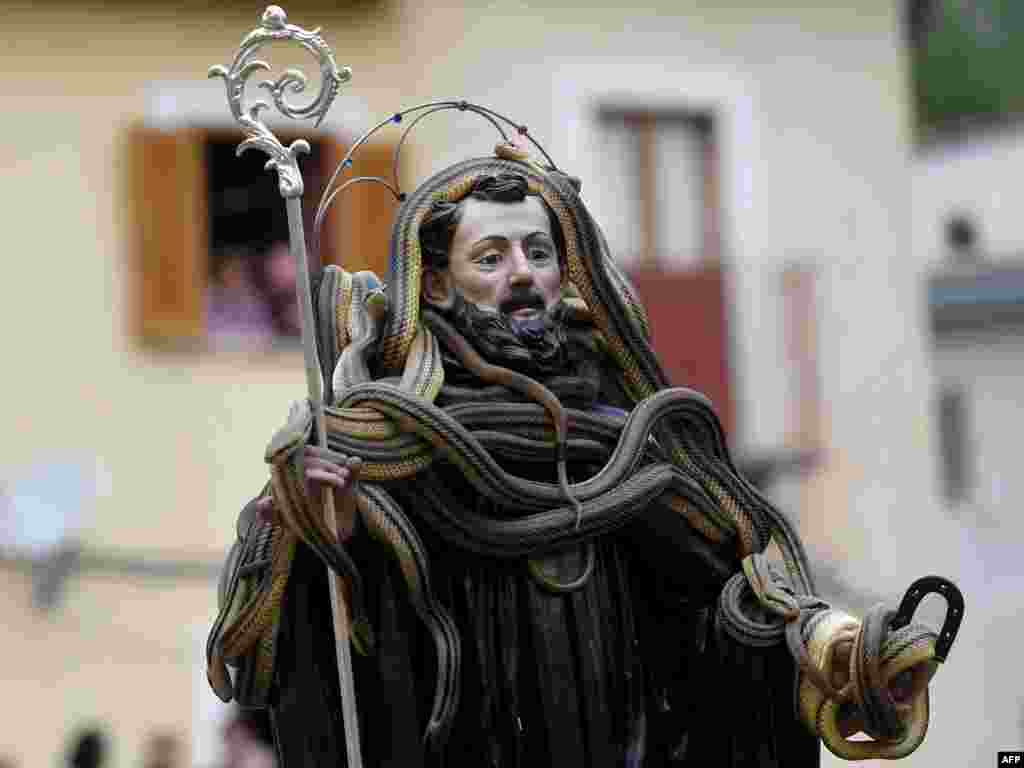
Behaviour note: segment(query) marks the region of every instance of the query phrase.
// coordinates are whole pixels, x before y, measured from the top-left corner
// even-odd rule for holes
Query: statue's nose
[[[509,279],[511,283],[515,285],[530,284],[533,282],[533,275],[526,254],[521,245],[517,243],[512,248],[509,256],[512,261],[512,266]]]

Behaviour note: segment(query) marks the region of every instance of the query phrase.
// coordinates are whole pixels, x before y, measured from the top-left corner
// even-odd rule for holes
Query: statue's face
[[[448,269],[428,276],[425,285],[427,301],[442,305],[450,304],[453,291],[457,291],[464,300],[482,309],[500,313],[518,322],[533,320],[558,303],[561,293],[561,271],[546,209],[538,196],[528,196],[520,202],[492,202],[470,199],[465,202],[450,248]]]

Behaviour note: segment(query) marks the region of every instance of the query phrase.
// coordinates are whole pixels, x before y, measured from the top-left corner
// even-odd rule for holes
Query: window
[[[601,182],[623,203],[600,220],[613,255],[629,275],[650,316],[654,349],[672,384],[700,390],[711,399],[727,432],[733,429],[735,411],[729,359],[728,320],[725,302],[726,278],[721,256],[718,150],[715,120],[710,113],[679,110],[644,110],[603,107],[597,112],[603,172]]]
[[[133,334],[147,346],[198,349],[238,346],[248,349],[295,342],[299,328],[285,204],[278,191],[276,173],[263,170],[265,154],[251,150],[236,158],[235,149],[243,138],[239,130],[189,128],[166,131],[137,124],[129,133],[132,247],[135,268]],[[303,208],[308,253],[313,270],[321,263],[342,263],[348,271],[370,269],[383,278],[387,269],[394,200],[381,185],[361,185],[337,199],[325,223],[319,257],[313,250],[313,217],[322,189],[347,148],[335,135],[324,133],[305,136],[313,151],[299,159],[305,185]],[[370,143],[360,148],[353,169],[361,175],[392,175],[392,145]],[[298,136],[278,136],[286,145]]]

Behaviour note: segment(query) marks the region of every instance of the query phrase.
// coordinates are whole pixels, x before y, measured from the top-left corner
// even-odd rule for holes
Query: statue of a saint
[[[794,662],[812,642],[827,607],[812,598],[801,549],[781,517],[734,469],[711,405],[694,392],[669,388],[651,350],[646,317],[579,196],[579,182],[506,146],[494,157],[470,160],[436,174],[400,205],[396,220],[388,285],[329,266],[314,285],[319,349],[327,392],[329,446],[309,447],[309,415],[300,407],[267,452],[275,482],[244,510],[222,590],[222,612],[211,636],[211,680],[246,705],[268,707],[283,768],[345,764],[344,742],[326,563],[346,576],[357,651],[352,658],[363,755],[367,766],[811,766],[819,764],[819,736],[800,717],[849,681]],[[887,672],[884,681],[900,713],[926,693],[932,662],[901,678]],[[793,555],[787,576],[758,560],[771,532],[781,532],[782,548]],[[336,539],[317,522],[324,487],[343,513]],[[886,730],[848,708],[831,714],[843,733]],[[772,623],[772,599],[796,635]],[[758,585],[743,597],[728,588],[738,580]],[[237,669],[233,681],[217,674],[225,660]],[[854,638],[832,654],[848,663]]]

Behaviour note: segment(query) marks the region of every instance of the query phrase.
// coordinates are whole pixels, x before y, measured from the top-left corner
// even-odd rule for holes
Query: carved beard
[[[565,308],[561,301],[550,310],[543,309],[543,302],[539,295],[533,293],[513,295],[498,311],[487,310],[467,301],[456,290],[453,307],[447,313],[452,324],[488,362],[537,378],[570,373],[570,358],[564,321]],[[541,310],[535,317],[520,320],[511,316],[510,312],[525,306],[535,307]]]

